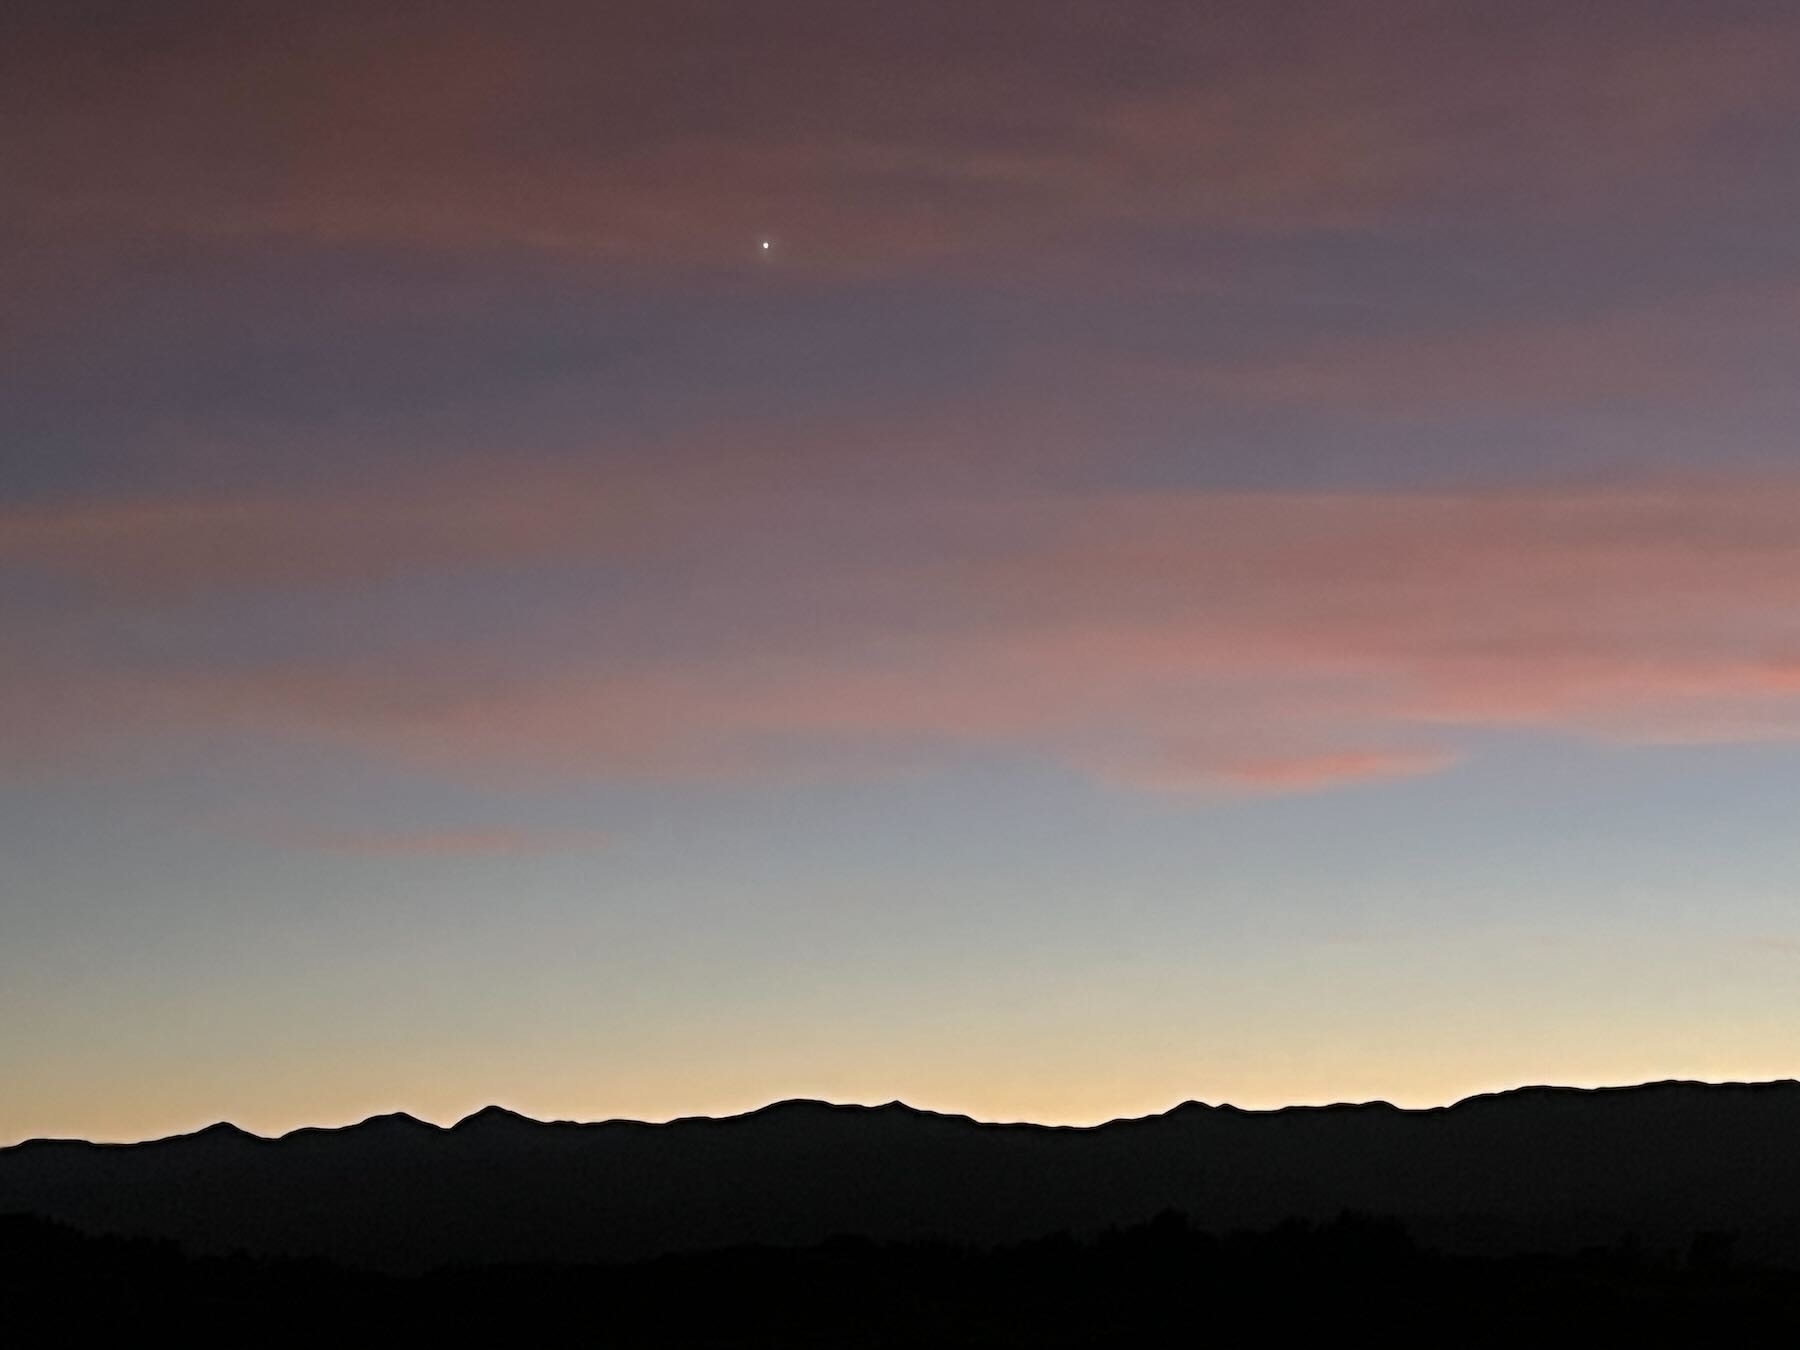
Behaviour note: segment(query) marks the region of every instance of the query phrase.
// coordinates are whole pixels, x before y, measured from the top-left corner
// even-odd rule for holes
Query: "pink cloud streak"
[[[1122,785],[1149,791],[1209,791],[1236,794],[1281,794],[1319,791],[1359,783],[1391,781],[1440,773],[1458,761],[1458,754],[1439,750],[1375,750],[1365,749],[1270,757],[1221,762],[1204,754],[1190,763],[1188,756],[1178,753],[1166,754],[1160,762],[1140,766],[1115,779]]]
[[[1632,743],[1800,740],[1800,483],[1715,481],[1501,492],[1282,494],[1196,492],[890,499],[881,493],[720,495],[702,512],[649,510],[657,553],[620,555],[607,531],[583,532],[596,508],[566,476],[513,475],[500,526],[482,517],[485,487],[466,483],[432,508],[422,546],[434,564],[648,576],[653,604],[617,606],[603,587],[565,592],[537,629],[417,629],[403,608],[343,628],[333,646],[274,664],[179,654],[135,672],[101,656],[112,630],[140,612],[205,626],[165,595],[121,596],[37,635],[17,630],[0,742],[41,758],[150,736],[206,733],[307,738],[460,775],[750,779],[914,761],[960,748],[1051,756],[1103,780],[1165,790],[1301,791],[1438,772],[1455,763],[1457,731],[1524,726]],[[104,576],[132,555],[151,571],[163,518],[133,543],[131,511],[104,505],[88,520],[74,507],[48,536],[0,529],[0,552],[76,576]],[[379,510],[320,507],[343,560],[422,547]],[[644,502],[686,500],[674,485]],[[312,529],[302,503],[288,528]]]

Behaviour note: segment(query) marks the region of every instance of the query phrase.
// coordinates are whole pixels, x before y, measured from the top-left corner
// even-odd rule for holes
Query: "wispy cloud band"
[[[0,521],[0,550],[16,564],[88,587],[88,601],[14,624],[4,738],[39,755],[180,728],[315,738],[460,774],[753,778],[973,747],[1051,754],[1109,780],[1151,787],[1285,792],[1434,772],[1455,763],[1458,728],[1540,727],[1636,743],[1792,739],[1800,722],[1800,484],[1717,480],[1495,492],[987,494],[981,498],[744,492],[697,503],[681,484],[637,488],[630,521],[610,528],[607,483],[580,484],[559,470],[538,480],[512,472],[493,518],[489,485],[469,481],[413,516],[340,501],[287,504],[280,534],[229,530],[209,553],[206,523],[243,517],[205,502],[146,510],[105,505]],[[403,583],[370,609],[357,577],[427,581],[444,568],[523,569],[549,593],[524,627],[475,609],[452,624],[422,622]],[[271,587],[343,619],[313,647],[273,663],[233,644],[216,597]],[[129,663],[117,655],[148,622],[163,636]],[[860,520],[869,546],[841,546]]]

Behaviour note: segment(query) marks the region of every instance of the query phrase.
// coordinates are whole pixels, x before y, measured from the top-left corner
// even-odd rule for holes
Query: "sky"
[[[1800,231],[1800,11],[1779,3],[1035,0],[310,3],[14,0],[0,14],[0,1137],[146,1138],[228,1119],[263,1133],[399,1109],[447,1122],[492,1101],[550,1119],[724,1114],[795,1095],[1080,1124],[1202,1100],[1254,1107],[1375,1098],[1422,1106],[1518,1084],[1790,1077],[1800,1070]]]

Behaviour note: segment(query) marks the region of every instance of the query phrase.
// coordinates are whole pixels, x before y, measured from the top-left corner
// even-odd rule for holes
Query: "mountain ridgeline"
[[[743,1245],[804,1246],[849,1233],[888,1243],[930,1238],[977,1244],[1011,1243],[1059,1231],[1085,1235],[1175,1209],[1215,1231],[1266,1226],[1291,1217],[1324,1220],[1348,1210],[1393,1217],[1434,1247],[1479,1255],[1563,1251],[1628,1241],[1650,1250],[1685,1250],[1697,1234],[1727,1234],[1741,1259],[1800,1267],[1800,1081],[1749,1084],[1660,1083],[1613,1089],[1528,1088],[1468,1099],[1446,1108],[1407,1111],[1381,1103],[1257,1112],[1190,1102],[1159,1115],[1085,1128],[983,1123],[894,1104],[869,1108],[787,1100],[741,1116],[654,1124],[538,1122],[492,1106],[445,1129],[399,1114],[263,1139],[226,1124],[137,1145],[37,1139],[0,1151],[0,1211],[39,1215],[87,1231],[172,1239],[192,1251],[314,1258],[395,1273],[452,1265],[625,1261]]]

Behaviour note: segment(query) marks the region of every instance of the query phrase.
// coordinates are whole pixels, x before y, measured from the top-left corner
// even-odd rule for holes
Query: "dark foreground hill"
[[[263,1140],[227,1125],[132,1146],[37,1140],[0,1151],[0,1212],[37,1214],[88,1231],[175,1239],[191,1252],[314,1257],[396,1273],[456,1264],[623,1261],[751,1244],[806,1247],[849,1232],[883,1243],[931,1238],[974,1244],[1012,1243],[1063,1230],[1079,1237],[1176,1209],[1210,1232],[1267,1227],[1291,1216],[1323,1221],[1348,1210],[1395,1217],[1420,1243],[1452,1253],[1495,1256],[1622,1245],[1649,1253],[1688,1252],[1697,1234],[1728,1234],[1738,1261],[1800,1266],[1800,1082],[1745,1085],[1662,1083],[1618,1090],[1524,1089],[1415,1112],[1380,1104],[1254,1112],[1189,1103],[1161,1115],[1085,1129],[985,1124],[896,1105],[868,1108],[786,1101],[740,1117],[669,1122],[539,1123],[492,1107],[446,1129],[398,1115]]]
[[[844,1238],[805,1248],[742,1247],[620,1264],[465,1267],[401,1277],[312,1262],[187,1255],[166,1241],[87,1236],[40,1219],[0,1217],[0,1308],[9,1346],[136,1343],[166,1335],[182,1344],[503,1344],[772,1350],[941,1347],[1094,1350],[1157,1346],[1256,1347],[1325,1344],[1395,1347],[1791,1347],[1800,1317],[1800,1272],[1735,1265],[1719,1241],[1706,1238],[1672,1261],[1627,1244],[1570,1255],[1496,1258],[1445,1255],[1417,1245],[1398,1223],[1349,1214],[1318,1226],[1292,1220],[1261,1232],[1208,1233],[1167,1212],[1148,1222],[1081,1240],[1065,1235],[989,1249],[930,1242],[883,1244]]]

